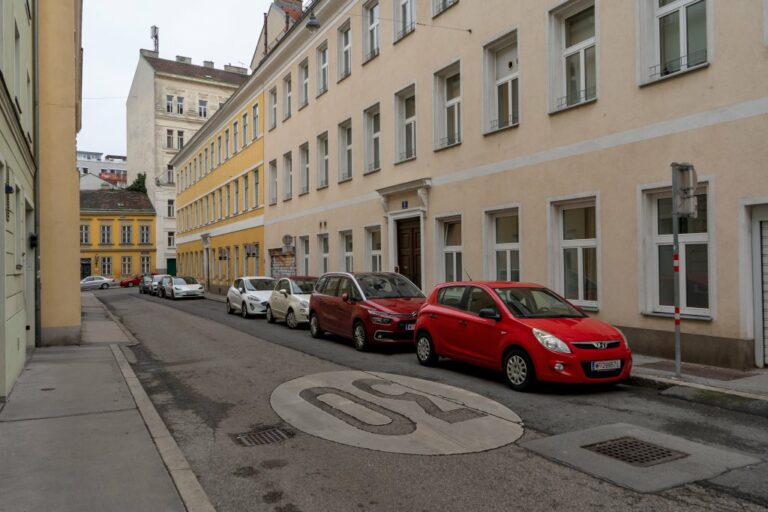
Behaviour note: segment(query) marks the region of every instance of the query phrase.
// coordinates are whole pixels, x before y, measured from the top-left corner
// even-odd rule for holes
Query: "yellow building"
[[[146,193],[121,190],[80,191],[80,271],[81,278],[91,275],[101,275],[119,280],[124,277],[152,272],[156,269],[155,252],[155,229],[156,213]]]
[[[193,276],[205,283],[206,289],[214,293],[225,293],[234,276],[259,275],[264,267],[263,244],[263,124],[262,120],[263,90],[253,81],[248,81],[230,99],[196,134],[170,162],[176,173],[177,261],[179,274]]]

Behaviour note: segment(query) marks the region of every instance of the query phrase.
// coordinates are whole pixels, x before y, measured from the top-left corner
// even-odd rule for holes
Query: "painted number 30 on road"
[[[276,388],[271,397],[271,406],[283,419],[301,431],[329,440],[349,445],[376,450],[400,453],[431,455],[468,453],[493,449],[516,441],[523,433],[523,425],[519,416],[499,403],[461,389],[420,379],[391,374],[354,371],[342,371],[316,374],[289,381]]]

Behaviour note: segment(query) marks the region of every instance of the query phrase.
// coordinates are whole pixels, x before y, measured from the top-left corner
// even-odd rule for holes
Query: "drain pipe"
[[[35,252],[35,263],[34,267],[35,275],[35,347],[42,347],[41,332],[41,293],[40,270],[40,210],[42,206],[40,202],[40,147],[39,140],[40,132],[39,105],[40,85],[39,68],[39,0],[33,0],[33,17],[34,21],[33,32],[33,48],[34,70],[35,75],[33,111],[34,127],[33,155],[35,163],[34,190],[35,211],[34,216],[34,229],[37,236],[37,246]]]

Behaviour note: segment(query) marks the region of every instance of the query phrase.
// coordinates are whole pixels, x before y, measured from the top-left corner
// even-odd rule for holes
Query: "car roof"
[[[319,278],[315,276],[290,276],[292,277],[280,278],[281,279],[300,280],[316,280]]]
[[[241,276],[234,279],[247,279],[270,280],[274,280],[275,278],[268,276]]]
[[[492,288],[546,288],[546,286],[535,283],[527,282],[505,281],[488,281],[478,280],[476,281],[462,281],[441,283],[435,286],[439,288],[450,286],[454,286],[483,285]]]

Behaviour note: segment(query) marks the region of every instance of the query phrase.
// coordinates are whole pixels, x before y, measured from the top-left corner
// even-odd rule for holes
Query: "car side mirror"
[[[287,297],[288,293],[284,290],[279,290],[280,293],[285,297]]]
[[[348,293],[343,293],[341,297],[342,301],[347,302],[349,302],[350,298]]]
[[[241,293],[245,293],[245,288],[239,288],[239,292]]]
[[[482,308],[478,314],[480,318],[484,318],[496,320],[496,321],[501,320],[501,315],[496,309],[492,308]]]

